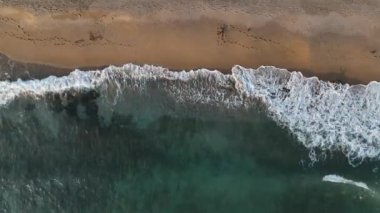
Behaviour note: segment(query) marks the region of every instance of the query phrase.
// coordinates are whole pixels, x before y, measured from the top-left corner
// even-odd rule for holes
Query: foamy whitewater
[[[347,179],[338,175],[332,174],[331,175],[327,175],[322,178],[322,181],[336,183],[346,184],[355,186],[369,191],[373,192],[367,185],[366,183],[360,182],[355,181]]]
[[[380,82],[372,82],[367,85],[353,85],[332,83],[323,81],[315,77],[307,78],[298,72],[290,72],[286,70],[268,66],[264,66],[257,69],[248,69],[238,66],[232,67],[232,74],[223,74],[217,71],[202,69],[195,71],[183,72],[173,72],[161,67],[128,64],[121,67],[111,66],[103,70],[91,71],[83,71],[75,70],[70,75],[63,77],[51,77],[41,80],[37,80],[9,82],[0,82],[0,101],[3,117],[13,108],[26,107],[33,101],[38,102],[52,102],[52,95],[59,96],[60,104],[65,105],[72,94],[80,94],[93,91],[100,95],[95,99],[99,108],[98,116],[106,126],[113,112],[122,113],[139,112],[138,103],[149,101],[148,107],[155,108],[158,114],[186,113],[187,107],[212,107],[225,110],[244,110],[259,106],[279,125],[289,130],[305,147],[309,149],[312,160],[318,160],[314,150],[322,151],[322,153],[341,152],[345,154],[351,164],[356,165],[365,159],[380,160]],[[21,117],[18,124],[23,125]]]

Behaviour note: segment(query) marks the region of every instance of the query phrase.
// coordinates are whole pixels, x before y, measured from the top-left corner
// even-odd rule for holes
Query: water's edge
[[[50,111],[68,110],[82,118],[95,114],[97,118],[106,127],[115,112],[121,115],[138,114],[143,114],[148,111],[143,108],[150,108],[153,114],[143,116],[151,118],[166,115],[189,115],[203,111],[221,111],[232,114],[238,111],[245,111],[251,108],[260,108],[279,125],[289,130],[298,140],[304,146],[310,150],[310,157],[315,160],[327,153],[337,151],[346,155],[352,165],[356,165],[366,159],[378,160],[380,156],[380,82],[371,82],[367,85],[354,85],[325,82],[315,77],[309,78],[304,77],[300,72],[292,72],[270,66],[263,66],[256,69],[249,69],[239,66],[232,67],[232,74],[222,74],[221,72],[204,69],[193,71],[172,72],[165,68],[147,65],[142,66],[127,64],[121,67],[111,66],[103,70],[85,71],[76,70],[67,76],[61,77],[52,76],[41,80],[18,81],[12,82],[4,81],[0,82],[0,93],[1,121],[16,122],[20,126],[27,125],[22,117],[14,120],[14,115],[21,110],[38,111],[46,116],[56,116]],[[47,127],[51,132],[55,132],[50,123]],[[213,112],[209,112],[208,116],[213,117]],[[317,150],[323,154],[315,154]],[[45,112],[41,109],[46,108]]]

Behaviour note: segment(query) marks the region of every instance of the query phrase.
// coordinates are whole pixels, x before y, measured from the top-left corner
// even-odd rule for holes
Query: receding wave
[[[325,153],[332,152],[343,152],[352,164],[356,164],[366,159],[378,160],[380,156],[380,82],[372,82],[367,85],[355,85],[341,84],[322,81],[315,77],[307,78],[298,72],[290,72],[286,70],[268,66],[264,66],[257,69],[247,69],[240,66],[232,67],[232,74],[223,74],[217,71],[202,69],[195,71],[172,72],[164,68],[146,65],[142,66],[128,64],[121,67],[111,66],[103,70],[91,71],[83,71],[75,70],[70,75],[63,77],[51,77],[39,80],[8,82],[0,82],[1,127],[5,125],[5,120],[10,121],[13,115],[21,110],[35,109],[39,111],[40,119],[47,119],[56,115],[44,111],[49,109],[60,110],[68,110],[80,117],[90,116],[91,112],[96,111],[96,116],[103,125],[109,125],[113,113],[129,115],[129,113],[140,114],[147,119],[166,114],[176,115],[196,113],[202,110],[208,110],[210,117],[214,111],[231,112],[242,111],[259,106],[279,125],[289,130],[298,140],[302,144],[309,149],[312,160],[317,160],[316,149]],[[14,122],[19,126],[27,125],[20,115]],[[144,115],[143,107],[154,109],[150,115]],[[47,123],[45,131],[54,131],[51,123]]]

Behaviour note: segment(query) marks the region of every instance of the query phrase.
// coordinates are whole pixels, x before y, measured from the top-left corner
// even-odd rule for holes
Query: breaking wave
[[[289,130],[304,146],[310,150],[310,156],[313,161],[318,159],[315,149],[323,153],[340,152],[345,154],[351,164],[356,165],[366,159],[379,160],[380,156],[380,82],[372,82],[367,85],[355,85],[341,84],[322,81],[315,77],[307,78],[298,72],[293,72],[269,66],[263,66],[257,69],[247,69],[240,66],[232,67],[232,74],[223,74],[217,71],[202,69],[195,71],[183,72],[173,72],[161,67],[128,64],[121,67],[111,66],[103,70],[91,71],[83,71],[75,70],[70,75],[63,77],[50,77],[40,80],[19,81],[11,82],[6,81],[0,82],[0,130],[4,131],[11,121],[11,126],[25,132],[26,126],[25,116],[22,112],[35,110],[38,115],[38,119],[56,119],[54,111],[66,111],[83,119],[96,113],[96,118],[104,125],[109,125],[113,114],[127,115],[132,113],[148,119],[167,114],[181,116],[184,112],[188,116],[206,110],[208,116],[214,116],[215,112],[233,113],[259,107],[279,125]],[[54,125],[50,122],[46,122],[46,127],[38,126],[45,131],[54,132]]]
[[[367,190],[371,192],[373,192],[368,186],[366,183],[362,182],[355,181],[344,178],[344,177],[333,174],[329,175],[327,175],[322,178],[322,181],[334,183],[338,183],[351,185]]]

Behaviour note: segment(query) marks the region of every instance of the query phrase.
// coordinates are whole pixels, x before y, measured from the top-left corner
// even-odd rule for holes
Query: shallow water
[[[0,112],[0,208],[3,212],[247,212],[380,212],[379,182],[380,164],[376,158],[366,158],[354,168],[346,153],[334,148],[330,150],[306,147],[291,128],[276,120],[266,104],[249,102],[251,107],[239,107],[243,101],[229,85],[229,79],[215,73],[214,77],[207,74],[193,81],[183,76],[181,81],[155,78],[149,81],[142,79],[125,80],[119,75],[107,78],[108,84],[101,83],[101,87],[92,87],[86,75],[63,82],[59,79],[49,81],[3,83],[2,106]]]

